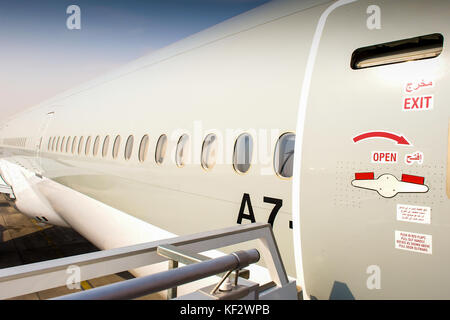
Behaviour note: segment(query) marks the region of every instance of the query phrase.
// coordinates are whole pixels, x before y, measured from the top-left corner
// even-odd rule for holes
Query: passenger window
[[[97,155],[99,147],[100,137],[101,136],[97,136],[95,139],[93,149],[93,156],[95,157]]]
[[[75,154],[76,147],[78,138],[75,136],[73,139],[71,151],[72,151],[72,154]]]
[[[211,169],[215,166],[216,162],[217,150],[217,136],[214,134],[208,134],[203,141],[201,159],[201,163],[202,167],[206,170],[210,170]]]
[[[85,155],[89,155],[90,148],[91,142],[91,136],[88,136],[87,141],[86,139],[85,151]]]
[[[84,142],[84,138],[82,135],[79,140],[78,149],[78,154],[80,155],[82,153],[82,149]]]
[[[118,155],[120,147],[121,140],[121,136],[119,135],[117,136],[116,136],[113,146],[113,158],[116,159]]]
[[[176,152],[176,165],[179,167],[183,167],[185,164],[189,146],[189,137],[187,134],[183,134],[180,138],[177,145]]]
[[[133,146],[134,141],[134,137],[131,135],[130,135],[127,140],[124,152],[124,156],[125,160],[129,160],[131,158]]]
[[[155,160],[157,164],[162,164],[164,160],[165,155],[167,146],[167,136],[164,134],[160,136],[157,143],[155,154]]]
[[[144,135],[141,141],[139,149],[139,160],[140,162],[144,162],[146,158],[148,150],[149,144],[149,139],[148,135]]]
[[[57,139],[57,140],[55,148],[56,153],[57,152],[59,148],[60,138],[59,136]]]
[[[69,136],[67,140],[66,148],[65,152],[67,153],[69,152],[69,148],[71,143],[71,139],[73,139]]]
[[[104,140],[102,148],[102,157],[106,157],[108,152],[109,146],[110,137],[111,136],[107,135]]]
[[[61,146],[60,151],[63,152],[64,152],[65,141],[66,139],[64,136],[61,143]]]
[[[294,145],[295,147],[295,134],[291,133],[284,133],[279,139],[275,147],[274,162],[274,168],[277,175],[284,178],[288,178],[292,177],[293,173]]]
[[[236,140],[234,149],[233,160],[233,166],[235,170],[239,173],[246,173],[250,169],[252,158],[253,145],[253,141],[252,136],[246,133],[242,133]]]
[[[51,147],[52,137],[49,137],[48,146],[48,151],[52,150],[51,149]]]

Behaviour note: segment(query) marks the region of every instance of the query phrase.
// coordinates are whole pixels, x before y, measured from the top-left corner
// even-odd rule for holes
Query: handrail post
[[[167,298],[168,300],[173,299],[177,297],[177,286],[170,288],[167,291]],[[174,260],[169,260],[169,270],[178,268],[178,261]]]

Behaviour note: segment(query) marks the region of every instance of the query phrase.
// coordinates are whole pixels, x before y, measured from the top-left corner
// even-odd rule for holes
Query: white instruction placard
[[[412,223],[431,224],[431,208],[429,207],[410,205],[401,204],[397,204],[397,221],[414,222]]]
[[[422,253],[427,254],[432,254],[432,235],[420,234],[403,231],[399,231],[395,230],[395,248],[409,251]]]

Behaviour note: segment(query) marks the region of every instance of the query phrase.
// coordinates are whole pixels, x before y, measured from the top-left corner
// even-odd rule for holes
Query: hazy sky
[[[57,0],[0,0],[0,109],[3,117],[32,106],[63,91],[153,51],[267,2],[269,0],[79,0],[75,1]],[[66,13],[67,6],[74,4],[81,8],[81,30],[69,30],[66,26],[67,18],[71,15]]]

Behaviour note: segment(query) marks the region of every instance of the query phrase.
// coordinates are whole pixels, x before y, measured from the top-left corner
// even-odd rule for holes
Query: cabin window
[[[97,136],[94,141],[93,152],[93,156],[96,156],[98,152],[99,148],[100,136]]]
[[[60,151],[63,152],[64,152],[64,148],[66,139],[66,137],[63,137],[61,144],[61,146]]]
[[[233,159],[233,166],[235,170],[239,173],[246,173],[250,169],[252,158],[253,144],[253,140],[250,134],[246,133],[242,133],[236,140],[234,148]]]
[[[71,143],[71,139],[73,139],[69,136],[67,139],[66,149],[65,152],[67,153],[69,152],[69,148],[71,147],[69,147]]]
[[[87,141],[86,139],[85,151],[85,155],[89,155],[90,148],[91,144],[91,136],[88,136]]]
[[[124,156],[125,160],[129,160],[131,158],[133,147],[134,142],[134,138],[131,134],[127,139],[124,152]]]
[[[112,154],[114,159],[116,159],[118,155],[120,147],[121,140],[121,136],[119,135],[117,135],[114,142],[113,147],[113,152]]]
[[[102,157],[106,157],[108,152],[109,146],[110,137],[111,136],[107,135],[104,140],[102,148]]]
[[[210,170],[214,167],[216,163],[217,151],[217,136],[214,134],[208,134],[203,141],[201,159],[201,163],[202,167],[206,170]]]
[[[71,147],[72,154],[75,154],[76,147],[77,143],[78,137],[75,136],[73,139],[72,144],[72,149]]]
[[[295,134],[291,133],[286,133],[281,135],[277,142],[275,147],[274,162],[274,168],[277,175],[283,178],[288,178],[292,177],[293,173],[294,145],[295,147]]]
[[[167,146],[167,136],[164,134],[160,136],[157,143],[155,153],[155,160],[157,164],[162,164],[164,160]]]
[[[176,153],[175,158],[176,156],[176,164],[178,167],[182,167],[185,165],[188,152],[189,144],[189,137],[187,134],[183,134],[180,138],[177,144]]]
[[[48,151],[52,150],[51,149],[51,147],[52,137],[49,137],[48,146]]]
[[[141,140],[139,150],[139,160],[140,162],[144,162],[146,158],[148,150],[149,144],[149,139],[148,135],[144,135],[142,139]]]
[[[82,135],[79,140],[78,149],[78,154],[80,155],[82,153],[82,149],[84,142],[84,138]]]
[[[58,137],[57,140],[55,147],[55,151],[57,152],[59,148],[60,141],[60,137]]]

